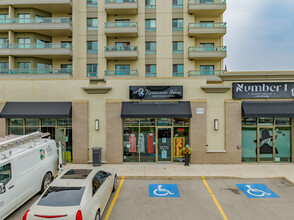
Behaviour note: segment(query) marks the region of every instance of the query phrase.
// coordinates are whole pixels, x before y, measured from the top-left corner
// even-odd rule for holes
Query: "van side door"
[[[5,193],[4,191],[1,195],[0,193],[0,219],[2,219],[1,217],[3,216],[12,209],[16,206],[15,199],[16,196],[14,195],[16,194],[14,185],[15,179],[14,175],[12,171],[12,164],[8,162],[8,163],[5,164],[0,166],[0,183],[3,183],[5,187]]]

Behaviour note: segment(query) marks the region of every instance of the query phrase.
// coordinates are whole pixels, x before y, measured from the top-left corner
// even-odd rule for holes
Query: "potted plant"
[[[190,145],[187,145],[183,147],[181,151],[182,151],[182,155],[183,154],[185,158],[185,162],[184,166],[189,166],[189,160],[192,150],[189,146]]]

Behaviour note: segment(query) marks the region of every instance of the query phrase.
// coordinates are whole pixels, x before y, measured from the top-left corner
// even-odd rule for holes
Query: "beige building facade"
[[[23,134],[35,131],[50,132],[52,137],[63,144],[65,157],[68,162],[77,163],[92,163],[92,147],[102,147],[102,162],[108,163],[141,162],[184,162],[180,151],[183,146],[188,145],[192,148],[191,164],[204,163],[281,162],[293,162],[293,122],[291,111],[283,115],[272,113],[267,115],[259,112],[245,113],[246,101],[267,102],[285,102],[290,103],[294,100],[288,96],[247,96],[240,98],[234,96],[238,83],[253,83],[256,89],[262,83],[293,83],[293,72],[224,72],[223,60],[226,56],[226,48],[223,44],[223,37],[226,32],[226,23],[222,20],[227,4],[222,0],[201,0],[145,1],[131,0],[127,1],[113,0],[98,1],[92,0],[42,0],[37,4],[32,0],[0,1],[0,101],[0,135]],[[260,149],[268,139],[269,150],[264,152]]]

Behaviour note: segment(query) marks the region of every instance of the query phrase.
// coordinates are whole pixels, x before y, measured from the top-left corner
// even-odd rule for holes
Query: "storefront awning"
[[[294,102],[290,101],[243,101],[242,104],[242,116],[245,117],[294,117]]]
[[[183,102],[123,102],[122,105],[121,117],[124,118],[191,118],[192,116],[190,105],[190,102],[186,101],[181,101]]]
[[[2,110],[0,114],[0,118],[71,118],[72,116],[71,110],[72,106],[72,102],[7,102]]]

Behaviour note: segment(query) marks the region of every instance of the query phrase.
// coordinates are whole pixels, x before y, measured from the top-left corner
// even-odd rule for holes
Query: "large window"
[[[214,65],[200,65],[200,75],[214,75]]]
[[[98,42],[96,41],[88,41],[87,44],[87,53],[89,54],[93,54],[98,53]]]
[[[184,71],[183,69],[184,65],[182,64],[174,64],[173,67],[173,77],[183,77],[184,75]]]
[[[9,72],[9,63],[7,62],[0,62],[0,74],[8,74]]]
[[[31,63],[29,62],[18,62],[17,65],[18,65],[19,73],[30,73],[31,69]]]
[[[98,76],[97,68],[97,64],[87,64],[87,75],[88,77],[93,76]]]
[[[183,19],[181,18],[179,19],[173,19],[172,21],[172,25],[173,31],[183,31]]]
[[[148,31],[156,31],[156,20],[154,19],[146,19],[145,22],[145,29],[146,33]]]
[[[3,23],[9,23],[9,15],[7,14],[0,14],[0,24]]]
[[[183,8],[183,0],[172,0],[172,8]]]
[[[156,64],[147,64],[146,67],[146,77],[156,77]]]
[[[117,65],[115,66],[116,74],[117,75],[129,75],[130,73],[130,65],[126,64],[128,65]]]
[[[146,42],[146,45],[145,50],[146,54],[156,54],[156,42],[154,41],[152,42]]]
[[[30,48],[30,44],[31,42],[30,38],[18,38],[19,48]]]
[[[87,0],[87,7],[97,7],[98,5],[98,0]]]
[[[18,17],[19,23],[30,23],[30,14],[18,14]]]
[[[145,0],[145,8],[148,9],[152,9],[156,8],[156,0]]]
[[[98,30],[98,18],[87,18],[87,30]]]
[[[173,44],[173,54],[183,54],[183,41],[174,41]]]

